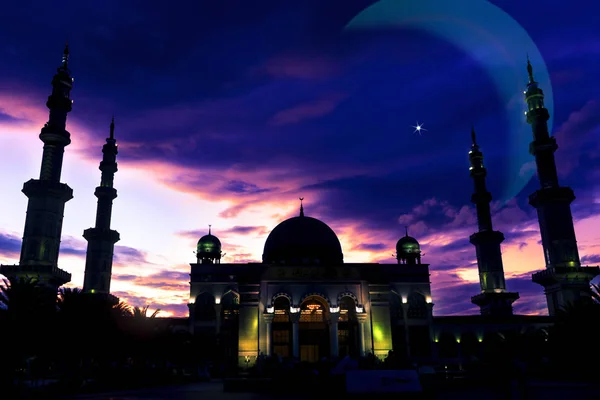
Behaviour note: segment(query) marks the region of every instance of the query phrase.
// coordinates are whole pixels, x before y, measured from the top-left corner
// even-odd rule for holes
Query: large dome
[[[294,217],[284,221],[275,227],[269,235],[265,243],[263,255],[263,263],[295,265],[302,264],[325,264],[334,265],[343,263],[343,256],[340,242],[335,233],[328,225],[317,219],[304,216],[302,211],[300,217]]]

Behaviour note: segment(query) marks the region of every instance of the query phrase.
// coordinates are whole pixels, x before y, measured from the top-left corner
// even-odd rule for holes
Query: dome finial
[[[208,227],[209,225],[209,229],[208,233],[210,236],[211,232],[211,226],[213,225],[209,224]]]
[[[299,197],[300,203],[301,203],[300,206],[300,217],[304,217],[304,213],[303,204],[304,197]]]
[[[408,237],[409,236],[408,233],[408,226],[405,226],[405,236]]]

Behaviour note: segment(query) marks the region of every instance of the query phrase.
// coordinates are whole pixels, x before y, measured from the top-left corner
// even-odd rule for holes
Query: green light
[[[384,337],[382,329],[378,326],[374,326],[373,329],[373,334],[376,341],[382,341]]]

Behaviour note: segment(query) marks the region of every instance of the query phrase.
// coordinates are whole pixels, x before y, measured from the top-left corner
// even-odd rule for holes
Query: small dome
[[[421,264],[421,250],[418,241],[414,238],[408,235],[408,229],[406,229],[406,235],[398,240],[396,247],[396,256],[398,263],[407,264]]]
[[[284,264],[325,264],[334,265],[343,263],[343,256],[340,242],[334,231],[325,223],[317,219],[305,216],[302,207],[300,216],[291,218],[282,222],[271,231],[265,243],[263,255],[263,263]]]
[[[216,236],[212,235],[209,227],[209,233],[198,240],[197,247],[197,258],[220,258],[221,254],[221,248],[222,246],[220,240]]]
[[[417,240],[412,237],[407,235],[398,240],[396,247],[397,254],[404,253],[402,254],[420,253],[420,246]]]

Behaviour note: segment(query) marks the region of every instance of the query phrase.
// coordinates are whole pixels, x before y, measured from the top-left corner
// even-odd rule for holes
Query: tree
[[[156,309],[151,315],[148,315],[148,313],[149,305],[146,305],[146,306],[142,308],[137,306],[133,308],[132,309],[132,317],[138,320],[145,320],[148,318],[155,318],[161,310],[160,309]]]
[[[26,364],[26,360],[33,360],[46,355],[46,351],[51,348],[52,338],[45,329],[49,326],[54,316],[56,305],[56,294],[50,288],[42,286],[37,278],[31,277],[16,277],[4,280],[0,288],[0,341],[6,350],[2,354],[2,361],[0,365],[0,379],[10,386],[14,380],[17,369],[21,368]]]
[[[597,346],[600,335],[600,327],[597,322],[600,318],[600,289],[598,285],[592,284],[590,288],[589,297],[572,304],[568,304],[557,313],[555,324],[549,331],[549,341],[555,366],[565,374],[573,374],[581,377],[586,374],[592,376],[600,371],[600,366],[589,362],[590,354]],[[586,364],[587,368],[575,368]]]

